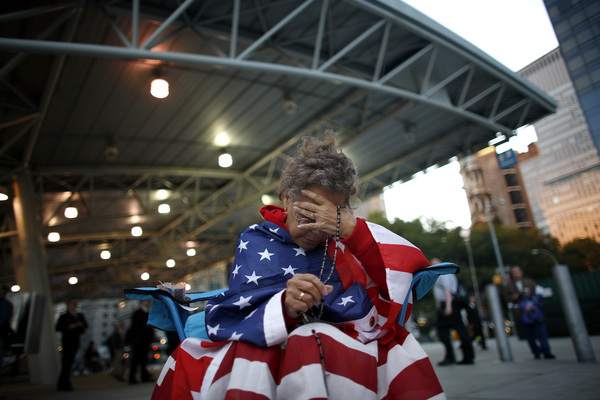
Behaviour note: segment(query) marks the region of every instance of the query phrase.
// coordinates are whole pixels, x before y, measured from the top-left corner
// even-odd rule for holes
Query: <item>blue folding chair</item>
[[[406,315],[409,298],[411,293],[413,294],[413,303],[421,298],[430,291],[435,284],[439,276],[447,274],[456,274],[461,271],[457,264],[447,262],[429,266],[416,271],[413,275],[409,291],[408,291],[398,318],[398,323],[402,326],[404,326],[404,320]]]
[[[181,341],[188,337],[194,337],[208,339],[205,327],[205,312],[201,311],[190,315],[190,307],[197,302],[207,300],[224,292],[227,288],[206,292],[186,293],[186,298],[184,302],[178,301],[167,291],[153,287],[141,287],[143,288],[125,289],[124,292],[127,298],[138,300],[149,300],[153,302],[149,313],[148,324],[165,331],[176,331]]]
[[[190,307],[193,303],[209,299],[222,293],[228,289],[220,289],[208,292],[198,293],[187,293],[185,301],[181,302],[177,300],[168,292],[161,289],[149,287],[129,289],[124,290],[126,297],[135,300],[148,300],[153,301],[149,314],[148,324],[165,331],[176,331],[181,341],[188,337],[192,337],[208,339],[205,327],[205,315],[204,310],[190,315]],[[422,298],[433,286],[440,275],[458,273],[461,269],[454,263],[441,263],[418,270],[414,273],[412,281],[398,318],[398,323],[403,327],[410,295],[412,293],[414,302]]]

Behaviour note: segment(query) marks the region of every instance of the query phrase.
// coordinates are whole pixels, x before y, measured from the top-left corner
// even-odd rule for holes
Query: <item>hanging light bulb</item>
[[[50,232],[48,235],[48,241],[53,242],[58,242],[60,239],[60,234],[57,232]]]
[[[169,84],[165,79],[161,78],[157,78],[152,81],[150,91],[151,95],[157,98],[161,99],[166,98],[169,94]]]
[[[170,207],[168,204],[164,203],[163,203],[159,205],[158,209],[158,213],[162,214],[166,214],[170,213]]]
[[[111,252],[108,250],[104,250],[100,253],[100,257],[104,260],[107,260],[111,258]]]
[[[74,285],[78,283],[78,278],[74,276],[72,276],[68,279],[68,283],[72,285]]]
[[[225,168],[227,168],[231,166],[233,162],[231,154],[229,154],[225,149],[220,155],[218,159],[218,163],[220,167]]]
[[[193,248],[189,248],[188,250],[187,248],[186,254],[191,257],[195,256],[196,254],[196,250]]]
[[[263,204],[264,205],[269,205],[274,204],[274,198],[271,196],[267,194],[263,194],[261,197],[261,201]]]
[[[132,226],[131,232],[132,236],[137,237],[141,236],[143,233],[143,231],[141,227],[139,226],[134,226],[133,228]]]
[[[8,191],[5,186],[0,186],[0,201],[4,201],[8,200],[9,196],[8,195]]]
[[[171,268],[175,267],[176,263],[174,259],[168,259],[166,262],[166,266],[169,268]]]
[[[64,214],[66,218],[73,219],[77,217],[78,215],[78,209],[75,207],[71,206],[65,208]]]
[[[141,279],[145,281],[149,280],[150,276],[151,275],[147,272],[143,272],[140,276]]]

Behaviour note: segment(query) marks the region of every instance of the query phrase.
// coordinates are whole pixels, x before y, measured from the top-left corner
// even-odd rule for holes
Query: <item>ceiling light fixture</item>
[[[47,237],[49,242],[58,242],[60,239],[60,234],[57,232],[50,232]]]
[[[166,214],[170,213],[170,208],[169,204],[163,203],[158,206],[158,213],[162,214]]]
[[[192,257],[196,255],[196,250],[193,248],[189,248],[188,250],[187,248],[186,254],[190,257]]]
[[[233,161],[232,157],[230,153],[229,154],[225,148],[219,156],[218,161],[219,166],[223,168],[227,168],[231,166],[233,162]]]
[[[214,141],[215,145],[219,147],[225,147],[229,145],[230,143],[229,135],[225,132],[224,131],[219,133],[218,133]]]
[[[9,196],[8,195],[8,191],[6,187],[2,186],[0,186],[0,201],[4,201],[8,200]]]
[[[77,218],[78,214],[78,210],[76,207],[70,206],[65,208],[64,214],[66,218],[71,219]]]
[[[164,78],[164,69],[160,68],[155,71],[156,78],[151,82],[150,94],[154,97],[160,99],[166,98],[169,94],[169,84]]]
[[[168,259],[166,262],[166,266],[169,268],[171,268],[175,267],[176,263],[174,259]]]
[[[263,204],[264,205],[270,205],[274,203],[274,198],[271,196],[267,194],[263,194],[261,197],[261,201]]]
[[[147,272],[143,272],[140,276],[141,279],[145,281],[149,280],[150,276],[151,275]]]
[[[108,250],[104,250],[100,253],[100,257],[104,260],[107,260],[111,258],[111,252]]]
[[[135,237],[140,237],[143,233],[143,231],[141,227],[139,226],[135,226],[131,228],[131,235]]]
[[[70,278],[69,276],[68,282],[69,284],[74,285],[78,283],[78,278],[75,276],[71,276]]]

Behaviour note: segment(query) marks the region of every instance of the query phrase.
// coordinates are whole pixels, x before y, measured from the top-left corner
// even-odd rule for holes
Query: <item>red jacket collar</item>
[[[288,229],[285,223],[287,215],[282,207],[272,205],[268,205],[261,208],[260,211],[261,214],[266,221],[274,223],[283,228],[287,230]]]

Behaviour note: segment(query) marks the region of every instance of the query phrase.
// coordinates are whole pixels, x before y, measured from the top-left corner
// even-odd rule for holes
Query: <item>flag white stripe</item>
[[[376,341],[364,344],[354,339],[342,332],[337,328],[331,325],[323,323],[312,323],[307,325],[303,325],[294,330],[290,335],[290,338],[296,335],[306,337],[313,337],[314,335],[312,332],[313,328],[317,333],[327,335],[331,337],[343,345],[357,351],[367,354],[376,358],[378,357],[378,350]]]
[[[229,342],[224,345],[220,346],[213,350],[212,348],[206,352],[211,355],[213,358],[204,376],[200,392],[200,400],[204,400],[219,367],[228,350],[234,342]]]
[[[297,371],[287,375],[282,379],[277,391],[277,398],[289,400],[304,400],[327,397],[324,381],[313,378],[318,376],[322,376],[322,368],[320,364],[311,364],[304,366]],[[328,399],[333,400],[362,399],[360,400],[375,400],[377,397],[376,393],[357,383],[343,376],[335,374],[327,373],[327,387],[329,391],[329,395]]]
[[[162,383],[169,370],[173,370],[174,372],[176,365],[176,360],[169,356],[169,357],[165,363],[157,380],[157,384],[159,387]]]
[[[283,316],[282,302],[281,298],[285,290],[284,289],[271,298],[266,305],[264,318],[263,319],[263,323],[266,345],[269,347],[284,342],[287,338],[288,333]]]
[[[404,238],[398,235],[379,225],[366,221],[367,224],[372,235],[376,242],[385,244],[396,245],[402,245],[411,247],[417,249],[416,246]]]
[[[409,289],[412,281],[413,274],[401,271],[396,271],[386,268],[386,282],[388,289],[390,299],[399,304],[402,304]]]
[[[378,367],[378,394],[380,399],[387,395],[389,387],[387,385],[395,377],[415,362],[428,357],[412,334],[409,334],[402,345],[399,344],[393,347],[388,353],[386,365],[384,364]]]
[[[242,358],[236,358],[233,365],[231,372],[212,384],[206,397],[206,400],[217,399],[222,399],[224,393],[228,390],[234,389],[261,394],[269,398],[274,398],[276,390],[276,385],[268,365],[266,362],[252,361]]]

